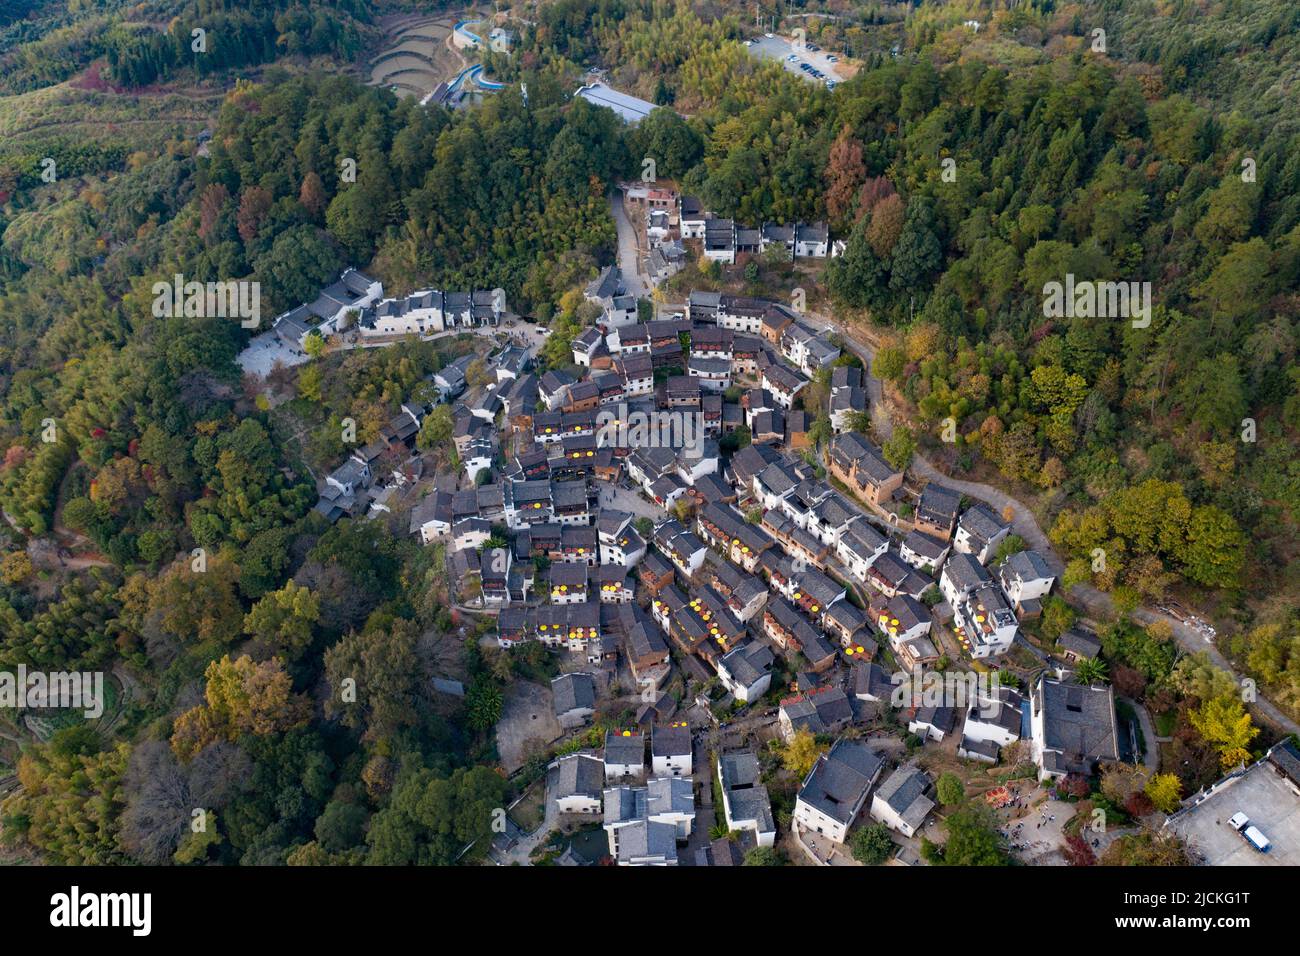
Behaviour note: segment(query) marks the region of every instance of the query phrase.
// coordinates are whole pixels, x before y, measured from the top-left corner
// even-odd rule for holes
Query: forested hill
[[[659,174],[743,223],[826,219],[847,249],[820,273],[763,262],[755,277],[690,267],[681,279],[783,297],[803,283],[817,309],[879,340],[875,369],[920,449],[954,474],[1004,485],[1032,504],[1070,565],[1066,578],[1112,591],[1122,609],[1177,596],[1209,611],[1228,634],[1222,646],[1284,708],[1300,706],[1300,434],[1296,280],[1300,279],[1300,143],[1296,7],[1287,0],[1221,2],[963,3],[828,5],[843,20],[808,19],[809,40],[854,52],[861,70],[831,92],[754,56],[744,45],[753,9],[716,3],[565,0],[539,5],[511,57],[485,57],[506,89],[471,110],[426,109],[323,66],[354,57],[380,9],[361,3],[148,3],[130,18],[111,2],[32,5],[37,15],[0,24],[0,622],[0,666],[111,669],[134,695],[115,725],[62,731],[21,758],[22,793],[4,804],[9,847],[58,862],[447,863],[477,839],[505,797],[492,730],[511,676],[544,673],[535,655],[483,653],[481,628],[452,621],[441,553],[378,521],[329,525],[315,512],[311,466],[343,457],[337,424],[350,416],[366,442],[450,355],[446,343],[409,343],[245,381],[235,360],[249,334],[226,320],[154,319],[149,288],[160,277],[259,280],[265,316],[303,301],[349,264],[375,273],[394,294],[430,285],[507,289],[512,307],[553,325],[544,360],[559,363],[580,323],[581,287],[615,256],[608,188],[656,157]],[[1151,282],[1152,322],[1043,315],[1043,287],[1065,278]],[[1191,693],[1170,648],[1121,620],[1106,636],[1108,654],[1162,694]],[[221,105],[188,113],[187,14],[200,9],[242,37],[202,79]],[[665,105],[634,129],[571,94],[590,65],[606,67],[610,84]],[[1219,773],[1218,754],[1194,739],[1180,763],[1185,793]],[[71,132],[43,130],[47,103],[105,116]],[[321,705],[347,676],[375,693],[352,711]],[[466,683],[464,702],[435,697],[430,679],[453,668]],[[200,838],[188,830],[192,807],[211,807],[219,823]],[[32,564],[43,548],[82,556],[81,565]],[[341,180],[340,159],[356,160],[356,183]],[[53,156],[61,175],[43,181],[40,161]],[[203,575],[189,572],[196,548],[208,557]],[[213,133],[204,157],[195,136],[206,125]]]

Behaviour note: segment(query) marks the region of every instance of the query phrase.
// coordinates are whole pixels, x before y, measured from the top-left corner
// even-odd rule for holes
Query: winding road
[[[961,480],[944,474],[921,454],[916,453],[909,468],[914,476],[940,482],[962,494],[988,503],[1000,514],[1010,508],[1012,528],[1030,547],[1043,555],[1051,569],[1059,575],[1065,567],[1029,507],[1006,492],[986,484]],[[873,346],[828,317],[815,313],[806,313],[803,317],[804,323],[818,330],[834,332],[863,362],[873,425],[881,441],[892,435],[893,423],[884,404],[882,383],[870,372],[874,353]],[[1218,667],[1230,673],[1239,686],[1245,680],[1213,643],[1198,631],[1151,607],[1138,607],[1130,616],[1144,626],[1160,621],[1170,624],[1175,640],[1186,654],[1204,653]],[[1105,618],[1117,614],[1112,596],[1088,584],[1077,584],[1070,591],[1070,596],[1092,616]],[[1300,725],[1261,695],[1248,706],[1258,715],[1283,732],[1300,735]]]

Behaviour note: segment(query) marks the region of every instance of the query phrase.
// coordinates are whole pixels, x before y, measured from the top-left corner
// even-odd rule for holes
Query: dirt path
[[[640,244],[637,231],[628,216],[620,192],[616,190],[610,194],[609,199],[612,214],[615,222],[618,244],[618,265],[629,294],[642,298],[648,297],[648,292],[640,270]]]

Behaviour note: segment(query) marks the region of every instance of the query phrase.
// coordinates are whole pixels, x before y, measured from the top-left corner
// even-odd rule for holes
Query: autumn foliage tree
[[[171,742],[178,757],[188,760],[210,743],[219,740],[235,741],[243,734],[261,736],[282,733],[306,722],[309,712],[308,700],[292,692],[292,682],[279,657],[258,663],[245,655],[232,662],[228,654],[210,664],[205,673],[207,684],[204,703],[180,715],[175,722]]]
[[[1193,726],[1203,739],[1218,751],[1224,769],[1249,761],[1251,755],[1249,745],[1259,732],[1259,728],[1253,726],[1250,715],[1238,697],[1225,695],[1207,701],[1189,713],[1189,718]]]

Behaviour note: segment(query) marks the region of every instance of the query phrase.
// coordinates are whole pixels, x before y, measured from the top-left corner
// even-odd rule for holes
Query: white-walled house
[[[916,834],[936,804],[925,795],[931,783],[925,773],[915,766],[905,766],[897,769],[879,786],[872,799],[870,814],[876,820],[908,837]]]
[[[992,580],[988,573],[974,556],[962,553],[951,554],[944,564],[939,580],[939,588],[949,605],[954,607],[975,589],[988,583]]]
[[[969,703],[957,755],[986,762],[996,762],[998,750],[1020,739],[1024,728],[1023,709],[1026,705],[1026,698],[1013,688],[999,686],[995,693],[987,691],[977,693]]]
[[[998,570],[998,577],[1008,598],[1014,607],[1019,607],[1026,602],[1039,600],[1050,592],[1055,580],[1055,575],[1048,566],[1043,556],[1036,551],[1026,550],[1009,556]]]
[[[684,721],[666,726],[654,726],[651,735],[652,772],[657,777],[691,777],[693,770],[693,742],[689,727]]]
[[[271,325],[276,335],[284,341],[297,347],[303,347],[307,336],[315,333],[327,337],[341,330],[353,316],[360,316],[367,308],[381,299],[383,295],[382,284],[350,267],[334,283],[322,290],[312,302],[301,305],[277,317]]]
[[[579,753],[561,757],[554,766],[558,769],[555,793],[557,809],[562,814],[596,815],[602,812],[602,796],[604,780],[604,768],[601,760],[591,754]]]
[[[611,783],[639,780],[645,777],[645,741],[642,734],[632,731],[612,731],[606,731],[604,762],[605,781]]]
[[[841,738],[826,754],[820,755],[802,784],[796,800],[794,819],[802,827],[842,844],[846,841],[849,830],[858,817],[866,801],[868,793],[882,772],[885,762],[862,741]]]
[[[991,581],[974,589],[963,599],[953,606],[955,627],[960,637],[969,642],[969,649],[973,658],[981,659],[1004,654],[1014,641],[1018,628],[1016,615],[1000,586]]]
[[[1059,779],[1070,773],[1092,774],[1100,760],[1119,760],[1117,722],[1115,713],[1113,688],[1109,685],[1086,686],[1047,677],[1044,673],[1033,686],[1030,693],[1032,753],[1042,779]]]
[[[693,827],[695,812],[692,781],[685,779],[668,777],[651,779],[645,787],[620,786],[604,790],[604,825],[609,843],[610,855],[621,865],[676,865],[676,843],[688,840]]]
[[[776,828],[767,789],[761,781],[761,774],[757,758],[752,751],[722,754],[718,761],[718,775],[722,791],[724,815],[728,828],[732,830],[743,830],[751,832],[758,846],[773,846],[775,842]]]
[[[1001,542],[1010,533],[1010,525],[983,504],[976,504],[966,510],[959,519],[953,545],[954,552],[972,554],[983,564],[987,564]]]
[[[747,703],[762,697],[771,686],[771,672],[775,662],[775,656],[767,645],[758,641],[751,641],[730,651],[718,661],[717,672],[719,679],[736,700]]]

